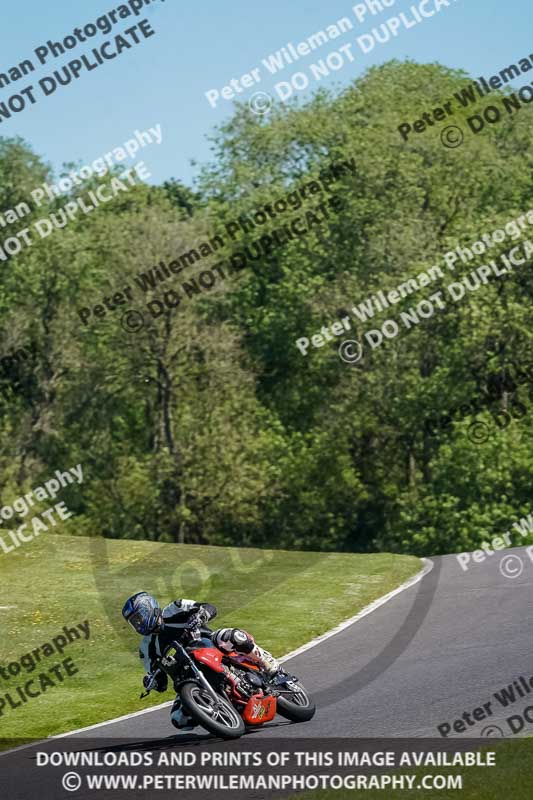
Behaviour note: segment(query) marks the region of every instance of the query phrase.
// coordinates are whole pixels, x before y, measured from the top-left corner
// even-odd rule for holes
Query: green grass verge
[[[385,790],[351,791],[319,791],[298,793],[290,800],[348,800],[364,794],[365,800],[383,800],[384,796],[399,800],[468,800],[502,800],[506,798],[514,800],[530,800],[533,795],[533,738],[525,738],[502,743],[498,742],[497,746],[485,748],[496,753],[495,767],[460,767],[446,768],[436,767],[420,769],[405,767],[403,773],[416,774],[415,787],[423,775],[462,775],[462,789],[416,789],[402,791],[389,788]]]
[[[52,675],[55,685],[16,709],[5,707],[0,718],[0,735],[4,740],[40,738],[100,722],[171,699],[170,693],[139,701],[142,673],[137,651],[139,639],[119,615],[124,601],[133,592],[142,589],[154,593],[163,604],[179,596],[212,601],[220,611],[214,625],[241,626],[251,631],[259,642],[279,656],[323,633],[418,572],[422,563],[415,557],[386,554],[349,554],[277,551],[162,544],[143,541],[109,540],[47,535],[0,557],[0,666],[5,666],[56,637],[64,626],[90,621],[90,640],[72,642],[59,657],[56,653],[41,661],[32,673],[22,672],[6,681],[0,677],[0,697],[19,686],[70,656],[79,672],[62,682]]]

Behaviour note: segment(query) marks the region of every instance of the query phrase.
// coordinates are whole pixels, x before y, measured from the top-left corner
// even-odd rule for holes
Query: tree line
[[[82,462],[86,476],[83,487],[71,488],[69,533],[178,542],[349,551],[385,550],[429,555],[471,549],[531,509],[532,413],[503,429],[496,426],[482,445],[464,434],[471,420],[458,418],[429,432],[423,422],[490,390],[499,412],[524,399],[521,385],[511,391],[504,378],[510,365],[530,363],[533,280],[529,263],[440,312],[351,365],[339,359],[337,339],[303,357],[294,342],[336,319],[353,318],[353,339],[361,339],[366,328],[349,310],[370,295],[408,280],[439,261],[444,253],[471,242],[533,208],[530,170],[532,131],[527,110],[479,136],[467,133],[460,148],[443,147],[438,128],[405,142],[398,132],[399,124],[465,87],[469,76],[440,66],[395,61],[373,68],[343,92],[319,91],[307,104],[282,106],[263,118],[238,105],[232,118],[212,134],[213,159],[201,168],[192,188],[173,178],[158,186],[138,185],[6,260],[1,270],[1,362],[22,347],[29,357],[7,361],[0,373],[0,445],[2,505],[57,467]],[[129,284],[146,269],[208,241],[212,232],[315,179],[333,164],[352,159],[357,169],[339,176],[332,189],[341,204],[305,236],[288,237],[212,287],[154,317],[147,313],[141,330],[126,330],[115,311],[93,325],[81,325],[78,309]],[[13,209],[52,174],[48,165],[17,137],[0,139],[0,210]],[[226,247],[226,259],[253,243],[258,232],[244,229]],[[220,254],[214,252],[186,270],[191,279],[216,265]],[[69,193],[73,200],[103,181],[96,176]],[[39,217],[58,211],[66,197],[39,208]],[[146,288],[143,305],[158,297],[158,286]],[[452,122],[467,131],[464,111],[458,110]],[[484,262],[480,255],[464,272]],[[409,297],[394,309],[409,308]],[[33,210],[23,223],[39,218]]]

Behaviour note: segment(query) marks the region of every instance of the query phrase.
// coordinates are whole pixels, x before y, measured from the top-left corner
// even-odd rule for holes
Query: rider
[[[213,632],[204,624],[216,616],[217,610],[215,606],[209,603],[185,599],[176,599],[161,610],[156,598],[141,590],[130,597],[126,602],[122,610],[122,615],[143,638],[139,650],[139,655],[143,662],[147,673],[142,680],[146,689],[152,682],[159,693],[167,690],[168,678],[165,672],[160,671],[153,675],[157,668],[157,658],[162,656],[165,650],[173,640],[185,645],[192,639],[201,635],[209,637],[218,649],[227,652],[235,651],[239,653],[247,654],[247,658],[256,664],[270,676],[274,676],[280,669],[280,665],[269,652],[258,646],[251,635],[242,629],[234,628],[222,628]],[[179,696],[177,696],[171,710],[171,721],[174,726],[183,730],[191,730],[195,725],[190,717],[183,712]]]

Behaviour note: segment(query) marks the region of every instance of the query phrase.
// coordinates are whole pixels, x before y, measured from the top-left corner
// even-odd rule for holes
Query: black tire
[[[192,681],[184,684],[179,691],[184,710],[199,724],[212,734],[227,739],[237,739],[245,733],[245,725],[242,718],[229,702],[219,695],[217,707],[217,714],[222,716],[225,722],[220,721],[208,711],[209,706],[213,704],[213,697],[200,685]]]
[[[285,694],[278,696],[277,701],[277,713],[293,722],[305,722],[311,720],[314,716],[316,711],[316,707],[303,685],[298,681],[292,681],[287,687],[293,686],[297,687],[297,691],[289,695]]]

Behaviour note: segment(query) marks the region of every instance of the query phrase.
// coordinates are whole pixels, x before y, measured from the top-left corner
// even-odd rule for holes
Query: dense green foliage
[[[268,119],[255,116],[243,106],[214,138],[214,162],[203,169],[194,191],[172,180],[157,188],[140,185],[2,263],[2,356],[32,344],[32,356],[2,377],[0,440],[3,504],[61,467],[83,463],[87,479],[68,502],[77,517],[68,524],[71,532],[180,542],[346,550],[384,550],[428,554],[470,549],[529,511],[533,410],[478,446],[464,436],[471,419],[456,422],[430,436],[422,421],[483,393],[491,381],[497,387],[496,406],[504,409],[511,399],[500,379],[510,363],[530,362],[533,279],[529,263],[450,306],[349,366],[338,358],[339,338],[303,357],[294,342],[347,314],[355,327],[346,338],[355,338],[439,289],[438,281],[362,327],[349,310],[377,291],[390,289],[442,260],[443,252],[476,240],[533,207],[531,113],[525,108],[452,150],[441,146],[438,127],[404,142],[396,126],[436,106],[468,82],[463,74],[437,66],[393,62],[372,70],[338,97],[321,92],[307,106],[278,109]],[[307,236],[290,241],[153,321],[139,333],[127,333],[120,325],[121,310],[83,326],[76,311],[134,283],[134,275],[182,254],[224,230],[225,223],[289,193],[340,160],[355,158],[356,174],[342,176],[332,187],[343,208]],[[0,208],[10,209],[41,181],[46,169],[23,142],[3,139],[0,151]],[[188,280],[279,225],[275,220],[225,246],[154,290],[154,298]],[[478,257],[445,276],[442,286],[487,261]],[[491,251],[490,259],[509,248],[509,240]],[[465,128],[466,111],[449,120]],[[44,217],[55,205],[34,212],[32,218]],[[527,405],[527,385],[516,394]],[[149,295],[133,306],[143,311]]]

